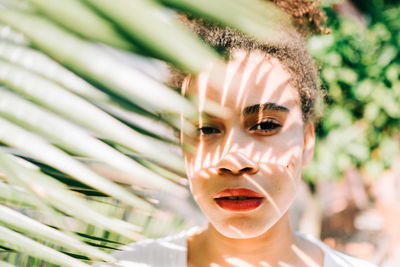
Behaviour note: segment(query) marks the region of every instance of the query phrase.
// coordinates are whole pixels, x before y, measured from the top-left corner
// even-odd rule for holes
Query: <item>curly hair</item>
[[[321,0],[312,0],[314,1],[306,0],[270,0],[289,14],[302,26],[307,25],[307,27],[311,32],[327,34],[330,33],[330,29],[325,27],[325,24],[327,19],[325,14],[321,8],[320,9]]]
[[[300,101],[304,121],[312,121],[315,117],[315,103],[321,94],[317,84],[317,71],[314,63],[305,46],[305,36],[311,32],[325,33],[329,32],[322,26],[325,20],[325,16],[319,5],[319,0],[312,2],[308,0],[270,0],[294,17],[297,23],[296,28],[297,32],[294,36],[290,33],[288,39],[279,44],[275,44],[265,43],[243,34],[234,29],[207,22],[202,19],[191,17],[185,14],[181,19],[184,24],[211,46],[226,53],[229,59],[231,59],[232,51],[240,49],[248,52],[257,51],[261,51],[265,56],[277,58],[291,75],[290,82],[293,87],[299,89]],[[169,81],[169,85],[180,89],[183,81],[187,74],[172,69],[172,73]]]

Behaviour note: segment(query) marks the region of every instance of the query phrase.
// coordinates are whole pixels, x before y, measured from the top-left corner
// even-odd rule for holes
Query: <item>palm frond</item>
[[[176,21],[176,16],[168,9],[159,4],[155,1],[144,0],[117,0],[112,2],[105,0],[84,0],[98,10],[117,24],[135,41],[159,58],[172,62],[178,66],[193,73],[197,73],[207,68],[211,62],[219,63],[219,58],[216,52],[199,41],[197,37]],[[152,26],[157,24],[157,27]]]
[[[5,206],[0,205],[0,221],[3,223],[1,224],[10,226],[16,230],[40,239],[51,242],[58,245],[71,250],[79,252],[93,259],[97,260],[101,260],[109,262],[116,261],[113,257],[108,254],[96,249],[81,242],[75,237],[65,234],[55,229],[40,223],[28,217]]]
[[[21,189],[14,185],[10,185],[3,182],[0,182],[0,203],[14,205],[23,208],[33,209],[37,206],[34,203],[34,197],[28,194],[26,194],[26,191]]]
[[[31,198],[37,203],[46,202],[49,207],[53,207],[65,213],[97,227],[115,232],[130,239],[139,239],[142,237],[137,233],[141,228],[132,224],[119,220],[105,216],[98,212],[92,207],[88,205],[84,199],[82,199],[74,194],[61,183],[44,174],[37,170],[24,167],[20,165],[16,159],[0,151],[1,164],[0,169],[6,173],[9,180],[10,179],[17,180],[28,186],[25,192],[27,193],[32,192],[35,196]],[[52,218],[56,218],[57,222],[62,221],[62,219],[57,217],[53,213]],[[59,223],[58,227],[62,227],[62,223]],[[41,202],[38,202],[36,198],[39,198]]]
[[[29,2],[41,12],[54,21],[77,34],[85,38],[107,44],[121,49],[134,50],[136,49],[134,45],[122,36],[111,22],[99,15],[83,2],[78,0],[29,0]],[[85,28],[81,26],[85,24]]]
[[[16,267],[16,266],[3,261],[0,261],[0,267]]]
[[[0,141],[27,153],[58,169],[99,190],[124,202],[140,209],[153,210],[153,208],[150,204],[139,198],[133,195],[121,187],[113,183],[90,170],[86,166],[72,158],[66,153],[45,141],[44,139],[37,135],[33,134],[14,124],[0,117]]]
[[[35,101],[42,106],[47,108],[90,130],[95,134],[124,146],[145,156],[154,160],[160,164],[164,164],[169,167],[179,172],[183,172],[183,160],[162,149],[163,143],[155,139],[150,138],[135,131],[92,104],[78,96],[51,82],[11,64],[0,61],[0,80],[10,88],[22,95]],[[24,82],[20,83],[20,77],[24,77]],[[57,126],[48,122],[51,128]]]
[[[128,65],[120,62],[100,48],[73,35],[53,24],[48,20],[36,15],[22,12],[0,9],[0,20],[11,25],[28,37],[33,43],[36,46],[58,61],[87,78],[103,86],[114,93],[129,101],[131,101],[147,110],[155,112],[165,112],[182,113],[188,116],[195,114],[195,111],[192,105],[178,94]],[[154,101],[154,99],[162,99],[163,101]],[[202,65],[199,69],[206,67]],[[32,31],[33,26],[36,30]]]
[[[23,252],[31,256],[45,260],[51,263],[63,266],[78,267],[89,267],[90,265],[84,263],[67,255],[49,247],[39,243],[21,234],[0,225],[0,244],[12,249]]]
[[[21,67],[31,72],[39,75],[49,80],[58,84],[68,90],[93,101],[106,102],[110,102],[110,96],[104,93],[86,81],[64,67],[43,53],[32,48],[8,42],[0,42],[0,58],[5,61]]]
[[[23,45],[29,45],[29,41],[28,40],[24,35],[19,32],[16,31],[9,26],[10,25],[0,23],[0,40],[5,41],[16,44]]]

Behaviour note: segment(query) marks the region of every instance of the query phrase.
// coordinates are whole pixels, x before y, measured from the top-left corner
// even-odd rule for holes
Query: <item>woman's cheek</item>
[[[200,173],[195,173],[191,178],[189,182],[191,191],[194,199],[197,204],[202,211],[204,215],[210,219],[213,219],[210,216],[212,212],[215,208],[213,205],[213,199],[210,192],[213,189],[209,188],[209,184],[210,186],[209,180],[197,174],[199,174]]]
[[[189,176],[189,181],[190,189],[196,202],[202,198],[205,197],[203,196],[207,193],[206,182],[209,179],[200,174],[202,172],[194,172],[192,176],[190,178]]]

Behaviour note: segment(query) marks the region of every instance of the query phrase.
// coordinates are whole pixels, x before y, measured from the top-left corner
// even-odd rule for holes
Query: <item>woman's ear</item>
[[[314,153],[315,140],[315,136],[314,125],[312,122],[306,122],[304,125],[303,129],[304,133],[304,138],[303,157],[303,167],[306,167],[312,161]]]

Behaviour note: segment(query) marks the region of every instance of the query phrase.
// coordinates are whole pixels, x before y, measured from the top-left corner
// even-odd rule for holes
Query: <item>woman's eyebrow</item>
[[[262,104],[258,104],[246,107],[247,108],[244,108],[242,113],[244,117],[245,116],[252,114],[258,113],[261,111],[267,110],[284,112],[287,113],[289,112],[289,109],[286,107],[279,105],[278,105],[274,103],[269,102]]]

